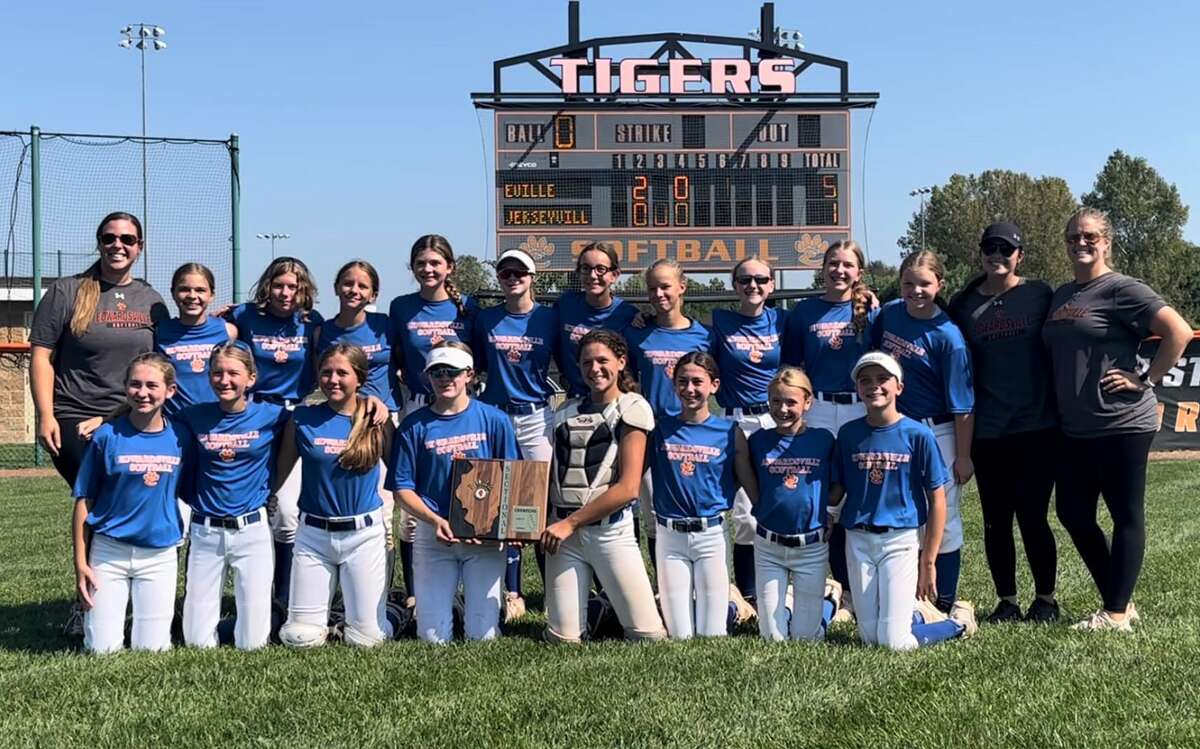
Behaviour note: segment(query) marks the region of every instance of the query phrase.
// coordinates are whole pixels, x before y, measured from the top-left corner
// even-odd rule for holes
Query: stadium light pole
[[[921,250],[927,249],[926,244],[926,196],[932,193],[932,187],[919,187],[909,192],[909,196],[920,196],[920,202],[921,238]]]
[[[285,240],[290,239],[290,234],[284,233],[260,233],[255,235],[259,239],[270,240],[271,244],[271,256],[272,262],[275,258],[275,240]]]
[[[161,26],[143,23],[127,24],[120,31],[122,38],[118,46],[125,49],[138,49],[140,58],[142,139],[141,143],[142,159],[143,205],[141,219],[144,227],[149,227],[148,210],[148,175],[146,139],[147,131],[146,87],[145,53],[147,49],[154,51],[163,50],[168,46],[160,38],[165,35],[165,31]],[[148,274],[148,255],[143,244],[142,254],[144,277]]]

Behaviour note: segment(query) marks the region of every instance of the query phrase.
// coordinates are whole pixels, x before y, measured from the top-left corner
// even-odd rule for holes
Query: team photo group
[[[192,647],[316,646],[333,639],[367,647],[412,633],[430,643],[495,638],[526,611],[523,563],[536,563],[544,588],[546,642],[589,641],[605,617],[631,641],[720,637],[754,616],[763,639],[823,640],[831,621],[854,621],[862,643],[902,650],[972,635],[977,629],[975,606],[957,596],[963,553],[962,489],[974,477],[982,509],[984,553],[998,599],[986,622],[1064,623],[1081,630],[1131,632],[1140,620],[1132,599],[1144,556],[1146,463],[1158,421],[1154,385],[1173,367],[1193,333],[1187,323],[1148,285],[1109,268],[1113,231],[1106,214],[1086,207],[1070,217],[1061,236],[1075,278],[1056,289],[1022,274],[1022,229],[1007,221],[980,228],[977,275],[947,302],[943,264],[931,251],[913,251],[899,266],[899,299],[882,301],[866,286],[864,251],[852,240],[829,245],[822,262],[823,292],[777,309],[773,268],[754,257],[729,268],[738,303],[703,322],[684,315],[687,280],[676,262],[661,258],[644,271],[646,298],[620,298],[620,254],[604,242],[589,243],[576,257],[577,288],[545,306],[533,298],[538,264],[520,249],[502,252],[494,267],[503,302],[486,308],[454,286],[455,253],[442,235],[417,238],[407,260],[419,290],[384,303],[380,276],[369,262],[351,259],[329,280],[339,311],[326,320],[315,309],[319,285],[300,258],[277,257],[261,274],[247,303],[216,309],[213,271],[195,262],[177,268],[169,292],[175,311],[133,270],[146,241],[137,216],[106,215],[96,229],[97,260],[87,271],[51,283],[33,315],[30,378],[40,440],[75,497],[71,517],[77,602],[71,621],[89,652],[169,649],[175,640]],[[457,537],[451,525],[452,468],[463,457],[550,462],[545,530],[527,545]],[[1062,616],[1055,595],[1059,556],[1049,520],[1054,511],[1095,583],[1098,606],[1082,620]],[[1016,530],[1033,577],[1034,591],[1018,590]],[[1138,344],[1150,335],[1163,339],[1147,369],[1138,367]],[[222,600],[230,570],[236,615],[222,621]],[[1097,520],[1101,498],[1112,522],[1109,532]]]

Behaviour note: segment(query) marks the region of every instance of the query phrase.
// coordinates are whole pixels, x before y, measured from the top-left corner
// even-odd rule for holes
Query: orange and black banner
[[[1178,362],[1155,388],[1159,403],[1160,428],[1151,447],[1155,451],[1200,450],[1200,431],[1197,424],[1200,419],[1200,331],[1185,349]],[[1157,351],[1159,342],[1157,338],[1144,341],[1138,354],[1148,364]]]

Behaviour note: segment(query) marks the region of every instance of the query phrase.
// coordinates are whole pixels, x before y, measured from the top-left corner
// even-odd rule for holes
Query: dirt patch
[[[1200,451],[1194,450],[1181,450],[1179,451],[1152,451],[1149,455],[1150,460],[1200,460]]]
[[[53,467],[44,467],[42,468],[8,469],[0,469],[0,478],[8,478],[19,477],[32,478],[51,477],[59,475]]]

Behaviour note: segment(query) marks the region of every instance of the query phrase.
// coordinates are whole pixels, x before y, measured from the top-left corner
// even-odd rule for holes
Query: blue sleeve
[[[105,450],[107,443],[107,430],[95,433],[84,453],[73,489],[73,496],[77,499],[86,498],[96,500],[106,471],[105,458]]]
[[[393,491],[404,489],[416,491],[416,466],[418,425],[406,418],[401,424],[394,436],[390,466],[384,488]]]
[[[949,412],[956,414],[971,413],[974,408],[974,399],[970,353],[962,339],[956,341],[947,339],[942,354],[942,366],[944,375],[945,395]]]
[[[921,474],[921,483],[927,491],[932,491],[947,484],[951,480],[946,470],[942,454],[936,440],[931,431],[923,429],[918,436],[914,451]]]

